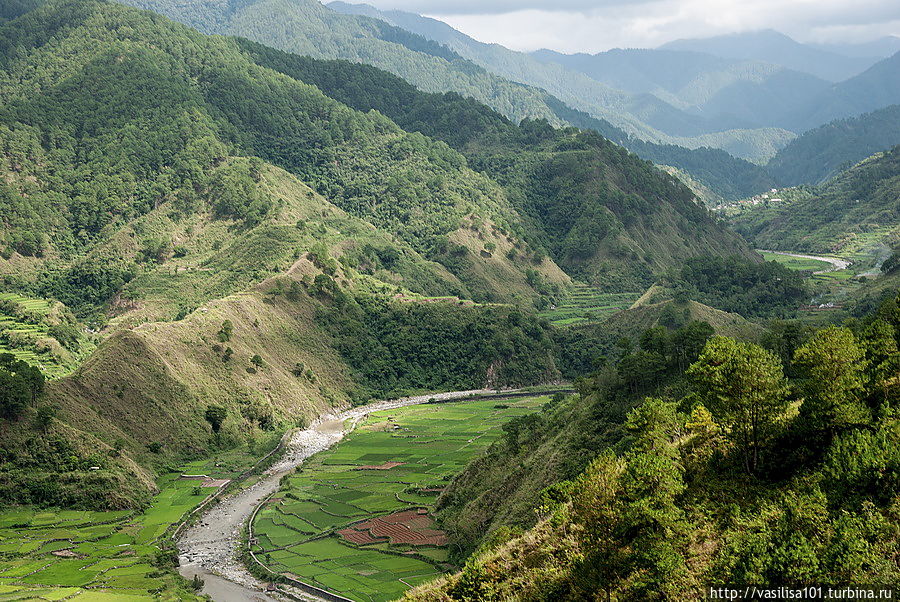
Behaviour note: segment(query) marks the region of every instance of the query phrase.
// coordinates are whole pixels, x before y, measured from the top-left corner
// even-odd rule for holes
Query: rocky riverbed
[[[281,477],[291,472],[309,457],[334,445],[364,417],[372,412],[425,403],[431,400],[443,401],[496,392],[489,390],[471,390],[430,394],[374,403],[319,417],[309,428],[289,433],[284,455],[270,467],[257,482],[222,499],[181,535],[177,542],[180,553],[180,573],[189,579],[198,574],[204,581],[203,593],[218,602],[269,602],[281,599],[277,593],[266,593],[264,584],[251,575],[240,560],[240,535],[243,527],[258,505],[278,490]]]

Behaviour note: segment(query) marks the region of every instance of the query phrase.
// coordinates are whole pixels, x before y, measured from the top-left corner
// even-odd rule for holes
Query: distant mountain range
[[[878,52],[872,47],[873,54],[849,55],[840,51],[840,47],[816,47],[800,43],[783,34],[773,30],[761,31],[726,35],[700,39],[684,39],[670,42],[660,47],[661,50],[670,50],[700,52],[731,59],[758,61],[779,65],[792,70],[808,73],[823,79],[834,82],[841,81],[860,73],[870,66],[877,59],[893,53],[889,52]]]

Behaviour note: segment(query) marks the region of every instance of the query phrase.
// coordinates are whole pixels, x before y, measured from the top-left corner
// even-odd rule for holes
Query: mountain
[[[900,144],[900,105],[893,105],[882,109],[851,118],[834,121],[804,133],[778,152],[766,165],[766,169],[784,186],[792,186],[802,184],[819,184],[831,178],[841,171],[876,153]]]
[[[886,58],[900,51],[900,37],[896,36],[887,36],[870,41],[859,43],[809,43],[806,45],[832,53],[840,54],[845,56],[869,58]]]
[[[615,49],[603,53],[567,55],[547,50],[541,50],[531,54],[543,61],[557,63],[579,71],[601,82],[637,94],[651,94],[675,106],[706,117],[730,116],[735,124],[742,124],[743,128],[784,125],[784,117],[792,108],[810,101],[829,87],[829,83],[814,76],[768,63],[724,58],[698,52],[644,49]]]
[[[792,70],[807,73],[828,81],[835,82],[841,81],[861,73],[874,63],[870,57],[854,57],[824,50],[800,43],[783,34],[773,30],[759,31],[725,35],[699,39],[681,39],[664,44],[659,49],[699,52],[710,54],[724,58],[757,61],[783,66]]]
[[[36,407],[5,412],[2,448],[33,450],[34,458],[0,463],[0,496],[6,502],[93,507],[136,507],[152,489],[154,470],[207,449],[210,433],[203,414],[211,399],[228,410],[230,438],[314,417],[340,400],[385,396],[400,390],[478,387],[496,373],[500,381],[556,378],[547,329],[510,305],[478,305],[448,296],[487,297],[527,305],[538,300],[537,283],[549,294],[570,282],[568,276],[514,233],[523,222],[499,185],[465,167],[466,159],[442,143],[404,131],[382,115],[358,113],[315,88],[254,63],[233,40],[206,36],[154,14],[107,2],[52,1],[0,26],[0,78],[7,82],[0,107],[0,214],[0,287],[27,298],[4,296],[3,310],[30,322],[45,298],[64,302],[93,327],[99,348],[72,374],[48,384],[45,403],[59,407],[58,426],[46,437],[31,427]],[[41,322],[0,341],[0,349],[26,359],[47,339]],[[404,341],[377,339],[378,356],[360,354],[353,343],[375,335],[375,328],[404,330]],[[459,354],[437,346],[430,360],[424,350],[437,332],[461,335]],[[450,268],[423,256],[437,244],[452,245]],[[65,328],[49,331],[61,344],[69,341]],[[371,365],[374,358],[392,357],[389,369]],[[419,303],[423,296],[449,297],[438,304]],[[79,468],[69,470],[60,458],[76,457]],[[508,320],[518,321],[524,329],[501,327]]]
[[[837,84],[803,108],[796,111],[792,119],[798,129],[805,130],[837,119],[855,116],[900,103],[900,52],[878,62],[859,75]]]
[[[254,43],[241,42],[257,62],[319,87],[327,94],[361,111],[376,110],[392,118],[404,127],[444,141],[465,154],[471,166],[502,184],[523,214],[530,216],[538,239],[554,260],[570,273],[607,287],[626,288],[648,284],[647,276],[660,273],[674,264],[673,259],[705,254],[704,248],[725,254],[751,255],[741,242],[721,231],[681,184],[594,133],[553,129],[541,122],[524,122],[518,127],[485,107],[454,95],[425,94],[394,77],[366,66],[339,61],[321,61],[280,52]]]
[[[0,437],[3,449],[35,450],[36,456],[0,462],[0,498],[7,502],[88,507],[136,507],[150,494],[157,469],[207,451],[211,440],[205,412],[213,401],[227,410],[226,441],[305,421],[348,399],[360,402],[410,391],[528,384],[559,379],[553,332],[530,311],[561,296],[572,280],[553,258],[610,289],[639,285],[688,256],[711,253],[754,255],[741,239],[710,217],[681,183],[593,132],[553,128],[545,121],[526,120],[518,126],[478,102],[455,95],[427,94],[374,67],[291,55],[240,39],[207,36],[153,13],[102,1],[51,0],[0,25],[0,80],[5,81],[0,106],[0,286],[6,292],[0,311],[30,322],[12,337],[4,327],[0,348],[26,360],[53,341],[76,349],[63,367],[69,375],[49,382],[43,403],[60,408],[50,440],[32,427],[38,408],[28,404],[8,410]],[[467,154],[418,131],[406,132],[373,104],[411,125],[424,122]],[[96,352],[78,333],[76,317],[91,326]],[[456,105],[461,121],[435,118]]]
[[[575,108],[609,120],[634,134],[641,135],[641,122],[668,134],[679,136],[687,136],[728,129],[724,124],[711,122],[698,115],[686,114],[658,98],[645,95],[631,95],[580,73],[551,62],[540,61],[527,54],[510,50],[497,44],[484,44],[437,20],[401,11],[381,11],[369,5],[335,1],[327,5],[331,10],[350,15],[363,15],[384,21],[446,46],[465,58],[498,75],[544,89]],[[633,115],[638,121],[623,119],[625,114]]]
[[[742,158],[769,158],[766,140],[777,140],[782,143],[786,132],[772,133],[766,127],[757,132],[747,130],[758,126],[743,117],[727,112],[701,112],[670,94],[658,94],[643,90],[619,89],[619,85],[580,70],[574,66],[511,50],[499,45],[482,43],[437,20],[402,11],[381,11],[369,5],[335,1],[327,6],[344,14],[363,15],[382,20],[447,46],[462,56],[499,75],[545,89],[571,106],[611,122],[637,138],[693,148],[708,146],[736,151],[749,150]],[[746,140],[752,136],[760,138],[759,148],[734,143],[738,138]]]
[[[888,237],[900,224],[900,206],[897,201],[900,196],[900,146],[865,160],[818,187],[800,190],[795,200],[750,208],[737,215],[733,220],[736,228],[761,248],[802,251],[818,253],[835,253],[850,250],[867,241],[877,242]]]

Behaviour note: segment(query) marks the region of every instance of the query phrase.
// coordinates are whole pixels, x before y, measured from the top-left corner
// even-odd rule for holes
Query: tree
[[[258,354],[256,354],[251,357],[250,361],[255,367],[259,368],[263,367],[265,363],[261,356]]]
[[[680,328],[672,336],[672,350],[679,370],[682,371],[695,361],[703,349],[708,339],[715,334],[715,330],[707,322],[695,320]]]
[[[221,342],[225,342],[230,341],[231,337],[233,333],[233,323],[229,320],[225,320],[217,334],[218,340]]]
[[[205,419],[209,422],[214,434],[218,435],[222,425],[227,416],[227,408],[217,405],[211,405],[207,407],[205,414]]]
[[[799,412],[809,427],[832,434],[849,426],[868,422],[871,418],[869,410],[862,401],[861,396],[864,390],[866,365],[865,352],[850,329],[839,327],[829,327],[818,331],[805,345],[798,348],[794,355],[794,364],[800,376],[800,389],[805,397]]]
[[[43,432],[47,432],[52,424],[56,416],[58,408],[53,405],[42,405],[37,409],[34,420],[35,428]]]
[[[27,381],[21,375],[0,367],[0,416],[7,419],[14,419],[19,417],[26,407],[31,396]]]
[[[695,390],[703,403],[723,425],[730,429],[730,436],[742,451],[745,468],[749,473],[754,473],[758,467],[762,450],[773,433],[776,422],[782,415],[786,407],[787,386],[780,361],[774,354],[752,343],[740,342],[730,338],[717,336],[708,341],[697,361],[688,369],[687,374],[692,378]]]

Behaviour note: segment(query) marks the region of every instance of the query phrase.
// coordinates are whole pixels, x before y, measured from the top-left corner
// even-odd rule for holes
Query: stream
[[[280,479],[302,464],[305,459],[334,445],[362,419],[370,413],[424,403],[433,400],[443,401],[485,394],[495,394],[495,390],[471,390],[430,394],[374,403],[349,409],[338,414],[323,415],[308,428],[290,433],[283,456],[265,472],[257,482],[222,499],[214,505],[181,535],[177,541],[180,563],[179,572],[189,580],[198,574],[204,581],[202,592],[217,602],[275,602],[283,599],[265,592],[265,584],[251,575],[240,560],[241,530],[258,505],[279,489]],[[319,600],[306,594],[308,600]]]

